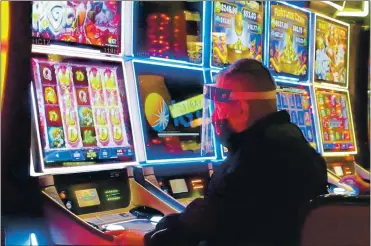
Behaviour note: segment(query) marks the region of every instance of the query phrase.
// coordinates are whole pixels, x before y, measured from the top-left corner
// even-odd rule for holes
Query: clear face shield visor
[[[201,155],[204,156],[209,154],[213,152],[214,148],[214,136],[218,138],[223,134],[222,130],[218,123],[221,120],[227,119],[228,114],[229,114],[228,110],[225,106],[228,102],[233,101],[246,100],[244,101],[253,100],[267,100],[276,99],[276,91],[256,92],[235,92],[227,89],[219,88],[214,85],[205,85],[203,92],[204,97],[203,102],[203,115],[201,137]]]

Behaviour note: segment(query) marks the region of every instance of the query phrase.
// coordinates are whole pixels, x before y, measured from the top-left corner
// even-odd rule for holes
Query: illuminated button
[[[66,206],[69,210],[72,209],[72,205],[71,201],[68,201],[66,204]]]
[[[66,199],[67,196],[66,196],[65,192],[61,192],[60,194],[59,192],[59,196],[62,200]]]
[[[107,159],[111,158],[110,153],[111,152],[107,149],[101,149],[99,152],[99,159]]]

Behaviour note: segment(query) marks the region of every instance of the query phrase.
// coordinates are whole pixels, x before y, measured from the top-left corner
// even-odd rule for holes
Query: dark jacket
[[[203,240],[207,241],[207,245],[295,245],[299,237],[300,227],[299,208],[311,199],[326,192],[327,174],[325,161],[309,144],[298,127],[290,122],[289,114],[284,110],[270,115],[259,121],[247,130],[232,137],[229,147],[229,158],[215,172],[212,177],[205,197],[194,200],[181,214],[166,216],[157,226],[155,231],[146,235],[147,245],[194,245]]]

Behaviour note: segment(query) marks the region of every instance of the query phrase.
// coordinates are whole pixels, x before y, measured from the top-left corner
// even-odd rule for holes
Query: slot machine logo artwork
[[[279,4],[271,4],[271,14],[272,16],[271,20],[269,52],[269,67],[274,73],[290,75],[297,77],[300,79],[305,79],[308,71],[307,65],[308,61],[308,33],[309,19],[308,14],[299,10]]]
[[[108,159],[131,154],[132,151],[127,132],[124,112],[118,86],[117,67],[94,66],[66,63],[57,63],[44,60],[33,59],[36,93],[39,107],[40,129],[45,147],[44,147],[46,162],[69,161],[83,161],[87,159]]]
[[[321,90],[317,89],[316,94],[320,120],[320,124],[322,129],[322,135],[323,145],[324,151],[330,152],[345,151],[354,151],[355,147],[354,144],[353,127],[349,117],[348,99],[346,93],[336,92],[328,90]]]
[[[244,1],[228,2],[214,1],[214,14],[212,38],[212,62],[214,66],[222,66],[230,64],[239,59],[244,58],[251,58],[262,62],[263,42],[263,3],[255,1]]]
[[[33,1],[32,10],[32,35],[36,44],[41,44],[38,38],[42,38],[46,40],[62,41],[97,46],[109,46],[118,48],[120,42],[119,38],[120,34],[121,17],[120,2],[116,1]]]
[[[347,80],[347,55],[348,29],[347,27],[320,17],[317,17],[316,26],[315,60],[315,68],[314,73],[316,81],[323,81],[332,83],[345,85]]]

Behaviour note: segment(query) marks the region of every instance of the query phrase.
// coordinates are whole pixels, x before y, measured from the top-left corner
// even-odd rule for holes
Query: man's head
[[[269,114],[277,111],[276,98],[275,91],[276,87],[268,70],[258,61],[251,59],[240,59],[232,64],[226,69],[220,72],[216,78],[216,87],[230,92],[230,96],[229,100],[214,100],[214,110],[212,119],[217,135],[222,139],[227,140],[223,135],[227,137],[230,134],[242,132],[248,128],[258,120]]]

